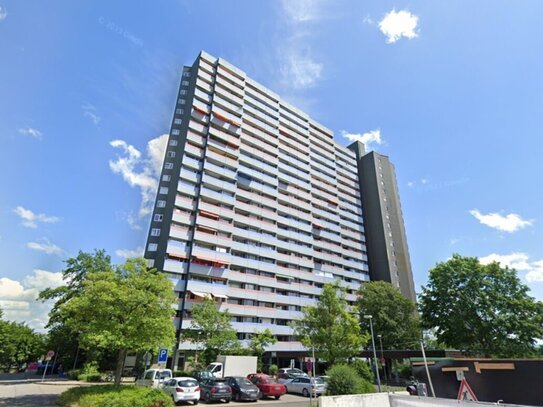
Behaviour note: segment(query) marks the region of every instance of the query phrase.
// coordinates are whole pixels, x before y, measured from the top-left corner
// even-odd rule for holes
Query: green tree
[[[128,351],[138,351],[154,350],[160,347],[169,347],[174,343],[175,335],[172,319],[175,311],[172,306],[175,301],[172,284],[163,273],[159,273],[156,269],[148,269],[144,259],[128,259],[126,263],[113,269],[87,273],[79,286],[77,295],[59,305],[58,310],[59,317],[71,331],[79,333],[80,345],[83,349],[113,349],[117,351],[117,364],[115,382],[119,386],[125,356]]]
[[[359,297],[357,304],[361,317],[361,322],[364,330],[368,335],[370,332],[370,326],[366,319],[363,318],[364,315],[371,315],[375,335],[382,335],[383,349],[418,349],[418,343],[420,339],[420,321],[416,311],[416,307],[415,303],[405,297],[398,288],[387,282],[381,281],[374,281],[362,284],[358,292]]]
[[[251,337],[251,341],[249,346],[253,355],[258,357],[259,370],[263,369],[262,368],[262,358],[266,350],[265,348],[270,345],[274,344],[278,341],[273,335],[270,329],[268,327],[263,331],[259,332],[255,334]]]
[[[503,268],[496,262],[483,266],[476,257],[464,257],[457,254],[447,261],[439,263],[430,271],[428,283],[422,290],[419,301],[423,328],[433,329],[438,342],[471,353],[505,357],[530,356],[535,350],[535,343],[543,337],[543,304],[528,295],[529,288],[520,281],[515,270],[507,267]]]
[[[210,298],[205,298],[202,304],[197,304],[193,306],[191,314],[191,324],[190,328],[183,331],[183,338],[196,344],[203,352],[203,356],[206,364],[214,361],[219,354],[222,354],[239,345],[236,332],[231,325],[231,316],[227,309],[222,312],[217,308],[217,304]]]
[[[11,321],[7,321],[3,319],[3,313],[0,309],[0,369],[7,371],[11,369],[21,370],[26,363],[37,360],[46,351],[45,340],[45,335],[37,333],[32,329],[24,324]]]
[[[359,376],[355,368],[351,366],[342,364],[336,364],[325,372],[329,376],[327,390],[327,395],[346,395],[353,394],[374,393],[376,388],[370,382]]]
[[[315,306],[308,306],[303,309],[303,317],[299,320],[293,322],[292,326],[302,342],[308,348],[313,346],[318,357],[333,365],[338,362],[342,362],[361,353],[361,349],[368,341],[368,335],[361,333],[358,317],[351,309],[345,298],[345,289],[340,287],[338,283],[324,285],[320,296]]]

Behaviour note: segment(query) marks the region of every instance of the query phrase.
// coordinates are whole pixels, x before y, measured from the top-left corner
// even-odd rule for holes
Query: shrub
[[[273,376],[276,376],[278,372],[278,366],[276,364],[272,364],[269,368],[269,374]]]
[[[79,369],[72,369],[67,372],[67,378],[71,380],[78,380],[80,375],[82,374],[82,371]]]
[[[82,381],[91,382],[100,382],[101,380],[101,375],[98,370],[98,364],[95,362],[90,362],[86,364],[85,364],[83,369],[81,373],[78,377],[78,380]]]
[[[373,383],[375,379],[374,373],[370,365],[365,361],[358,359],[353,361],[350,365],[351,366],[355,369],[358,375],[363,379],[370,383]]]
[[[358,394],[375,392],[375,389],[373,385],[359,376],[353,367],[346,365],[335,365],[326,372],[329,377],[328,382],[327,393],[330,395],[335,395]]]
[[[68,406],[76,404],[80,407],[174,407],[173,402],[169,396],[160,390],[142,387],[126,386],[121,386],[115,389],[114,385],[98,385],[100,386],[80,387],[73,388],[61,394],[59,401],[61,406]]]

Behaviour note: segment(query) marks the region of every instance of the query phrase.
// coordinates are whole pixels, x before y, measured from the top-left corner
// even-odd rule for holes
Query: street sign
[[[53,357],[55,354],[55,352],[51,350],[49,352],[48,350],[46,357],[45,356],[45,361],[50,361]]]
[[[158,359],[158,363],[165,363],[167,362],[168,354],[168,350],[167,348],[163,348],[159,350]]]
[[[464,371],[458,370],[456,370],[456,376],[458,381],[462,381],[466,378],[465,377]]]
[[[468,383],[464,378],[461,382],[457,398],[457,400],[478,401],[473,391],[470,387]]]

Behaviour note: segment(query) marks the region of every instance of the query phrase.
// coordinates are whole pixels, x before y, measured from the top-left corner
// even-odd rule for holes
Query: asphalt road
[[[55,402],[63,391],[80,384],[76,382],[50,382],[42,383],[38,381],[28,381],[24,380],[0,381],[0,407],[49,407],[56,406]],[[256,402],[230,402],[227,406],[241,406],[250,407],[262,405],[269,407],[275,406],[278,407],[284,406],[293,407],[309,407],[309,400],[301,396],[288,394],[283,396],[278,400],[265,398]],[[215,403],[210,404],[216,406],[226,406],[226,403]],[[185,404],[190,406],[190,403]]]

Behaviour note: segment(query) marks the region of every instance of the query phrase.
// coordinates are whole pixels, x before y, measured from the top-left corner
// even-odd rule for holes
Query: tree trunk
[[[118,354],[117,361],[117,363],[115,375],[115,387],[119,387],[121,382],[121,378],[123,370],[126,355],[127,351],[126,349],[121,349]]]

